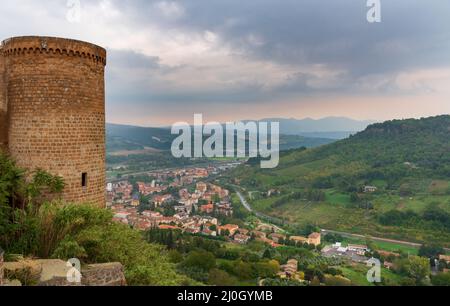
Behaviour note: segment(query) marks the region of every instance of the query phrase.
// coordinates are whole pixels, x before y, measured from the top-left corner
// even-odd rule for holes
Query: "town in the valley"
[[[165,230],[174,230],[184,234],[214,239],[219,238],[223,241],[242,246],[256,240],[274,248],[285,246],[305,246],[320,253],[323,258],[366,265],[370,258],[371,250],[369,246],[360,244],[343,244],[338,241],[333,241],[322,239],[326,232],[318,230],[306,236],[292,235],[280,227],[269,222],[258,218],[256,223],[241,225],[223,222],[233,218],[235,206],[245,204],[238,201],[233,203],[232,197],[233,191],[225,188],[216,183],[221,174],[240,165],[240,163],[231,163],[218,166],[212,165],[201,167],[194,167],[151,171],[137,177],[131,176],[109,182],[107,186],[107,207],[112,210],[114,216],[113,221],[125,224],[142,231],[146,231],[154,229]],[[286,264],[281,266],[278,275],[281,279],[290,279],[303,282],[298,270],[298,261],[294,259],[289,259]],[[393,264],[390,259],[394,260],[400,254],[379,250],[385,259],[383,265],[385,269],[393,269]],[[269,190],[268,194],[276,192],[276,190]]]
[[[227,241],[239,244],[245,244],[252,240],[262,241],[273,247],[281,246],[287,238],[283,230],[278,227],[261,221],[255,229],[245,228],[235,224],[221,224],[221,217],[233,217],[234,211],[231,196],[231,191],[213,183],[208,182],[211,176],[216,176],[222,172],[237,166],[239,164],[230,164],[219,167],[212,166],[195,168],[160,170],[147,173],[148,182],[136,181],[134,185],[126,179],[108,183],[107,190],[107,205],[114,213],[114,221],[123,223],[143,231],[154,228],[179,230],[184,233],[201,235],[213,237],[223,236]],[[305,243],[317,246],[321,243],[321,233],[312,233],[309,237],[295,236],[289,237],[292,242]]]

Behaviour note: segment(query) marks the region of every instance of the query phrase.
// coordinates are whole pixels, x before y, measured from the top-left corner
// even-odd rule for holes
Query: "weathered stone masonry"
[[[0,246],[0,286],[4,285],[3,284],[4,278],[4,252]]]
[[[106,50],[93,44],[67,39],[44,37],[18,37],[4,40],[0,47],[0,146],[7,150],[20,166],[27,169],[41,168],[53,174],[62,176],[67,184],[62,196],[67,202],[90,203],[105,206],[105,94],[104,71],[106,63]]]

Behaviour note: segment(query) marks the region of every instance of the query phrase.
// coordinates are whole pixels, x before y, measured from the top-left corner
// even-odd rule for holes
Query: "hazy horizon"
[[[71,18],[75,8],[60,0],[19,0],[2,4],[2,17],[0,21],[0,39],[26,35],[55,36],[83,40],[105,47],[108,52],[106,79],[107,122],[145,126],[167,126],[179,121],[192,121],[194,113],[202,113],[207,121],[233,121],[275,117],[292,118],[340,116],[363,120],[385,121],[390,119],[417,118],[450,113],[450,23],[450,1],[395,0],[381,1],[381,23],[368,23],[366,1],[332,0],[290,0],[280,1],[270,0],[248,1],[226,0],[209,1],[201,0],[169,1],[157,0],[150,1],[134,0],[130,1],[106,0],[80,1],[79,18]]]
[[[230,122],[248,121],[260,121],[270,119],[297,120],[298,121],[307,120],[311,120],[318,121],[327,119],[332,118],[339,118],[353,120],[357,122],[368,122],[379,123],[392,120],[398,120],[417,119],[426,118],[444,115],[450,115],[450,113],[442,113],[428,116],[406,117],[392,118],[383,120],[367,119],[357,119],[349,117],[341,116],[329,116],[313,118],[311,117],[298,118],[278,117],[276,116],[260,118],[253,118],[239,119]],[[119,125],[140,127],[147,128],[170,128],[174,123],[181,122],[193,123],[193,118],[185,120],[187,121],[174,121],[170,124],[154,125],[151,124],[145,125],[129,122],[114,122],[106,120],[106,124],[112,124]],[[231,121],[229,120],[225,120],[223,121],[219,121],[219,123],[224,124]],[[204,120],[204,123],[211,122],[210,120]],[[353,130],[349,130],[344,132],[355,131]]]

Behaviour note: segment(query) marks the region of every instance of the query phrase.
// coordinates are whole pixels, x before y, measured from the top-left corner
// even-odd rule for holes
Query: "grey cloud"
[[[369,24],[366,20],[367,9],[365,0],[281,0],[265,0],[251,1],[229,0],[218,1],[200,0],[184,0],[175,2],[183,8],[184,16],[172,19],[162,16],[155,9],[155,4],[159,1],[117,1],[117,5],[131,14],[132,18],[143,23],[156,21],[164,27],[183,29],[200,32],[209,30],[218,33],[222,44],[228,46],[242,56],[291,65],[319,64],[332,69],[339,69],[344,71],[339,82],[319,89],[308,85],[308,81],[317,77],[302,72],[287,79],[286,83],[276,88],[269,94],[256,85],[229,92],[197,92],[185,95],[176,93],[156,97],[176,101],[195,99],[199,100],[241,101],[256,100],[260,101],[275,100],[281,96],[319,92],[362,92],[368,89],[363,87],[357,87],[364,78],[373,75],[386,77],[386,85],[374,87],[369,93],[390,93],[398,91],[392,82],[398,73],[411,71],[415,69],[450,66],[450,2],[445,0],[426,1],[418,0],[382,0],[382,22],[378,24]],[[260,41],[256,43],[251,37],[257,37]]]
[[[159,57],[155,56],[147,56],[141,53],[131,50],[119,50],[110,49],[108,52],[108,60],[110,65],[117,69],[158,69],[162,68]]]
[[[158,28],[163,32],[173,29],[189,34],[210,31],[218,34],[219,43],[241,58],[267,62],[294,67],[321,65],[327,69],[340,71],[336,78],[328,79],[300,69],[291,73],[282,84],[268,88],[263,84],[250,80],[221,87],[188,89],[182,86],[182,78],[172,78],[170,82],[161,76],[182,72],[191,67],[184,66],[170,67],[160,63],[161,54],[145,55],[133,49],[141,47],[131,45],[129,50],[110,50],[107,70],[108,102],[117,103],[124,101],[133,101],[139,106],[156,102],[183,106],[189,103],[202,103],[206,106],[216,103],[239,103],[243,102],[268,103],[287,98],[300,100],[305,95],[335,94],[340,95],[362,94],[375,95],[405,94],[394,82],[398,74],[423,69],[450,67],[450,0],[382,0],[382,23],[370,25],[366,20],[366,0],[191,0],[175,1],[167,0],[169,11],[165,15],[158,6],[159,0],[109,0],[123,14],[116,22],[121,25],[143,29],[147,27]],[[4,18],[0,19],[2,37],[20,34],[32,34],[34,30],[45,36],[54,29],[58,33],[65,33],[60,24],[52,23],[45,29],[45,23],[40,21],[53,17],[52,22],[63,20],[67,8],[64,0],[48,0],[44,1],[17,1],[3,5]],[[89,1],[83,0],[82,4],[102,3],[100,0]],[[181,11],[171,7],[170,3],[176,3]],[[210,70],[215,69],[205,64],[201,69]],[[19,12],[21,16],[12,16],[9,11]],[[239,71],[240,66],[236,64],[235,70]],[[78,33],[72,29],[68,34]],[[83,39],[82,32],[77,38]]]
[[[382,22],[378,24],[369,24],[366,20],[366,0],[326,0],[242,1],[231,0],[210,2],[201,0],[180,1],[186,8],[187,14],[183,20],[178,20],[180,26],[190,26],[200,29],[212,29],[221,33],[225,43],[245,51],[250,55],[286,63],[318,63],[347,69],[355,76],[383,72],[389,72],[421,66],[449,64],[450,38],[450,2],[445,0],[426,1],[418,0],[382,0]],[[259,35],[264,42],[261,46],[253,44],[245,38],[249,35]],[[234,20],[229,27],[229,20]]]

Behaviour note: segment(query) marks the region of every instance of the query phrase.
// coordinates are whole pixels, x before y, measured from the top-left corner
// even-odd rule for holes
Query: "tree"
[[[450,273],[448,272],[446,273],[439,273],[436,275],[432,277],[431,281],[433,285],[438,286],[450,286]]]
[[[235,262],[234,269],[234,274],[240,278],[240,279],[247,280],[252,278],[252,268],[250,264],[245,262],[241,260],[239,260]]]
[[[221,286],[232,286],[236,284],[236,280],[232,277],[226,272],[222,270],[216,269],[211,269],[209,272],[208,280],[208,284],[210,285]]]
[[[378,249],[378,248],[374,242],[370,237],[366,237],[366,244],[369,249],[373,252],[377,251]]]
[[[254,273],[254,277],[256,278],[258,277],[267,278],[275,277],[276,275],[280,270],[280,265],[278,261],[274,260],[269,260],[271,261],[264,262],[260,262],[253,265]]]
[[[350,197],[350,201],[353,203],[359,203],[361,200],[358,194],[359,193],[354,192],[352,193],[351,193]]]
[[[351,286],[352,284],[350,280],[342,276],[338,275],[335,276],[331,275],[325,275],[324,278],[324,283],[328,286]]]
[[[329,233],[324,236],[323,240],[330,243],[342,242],[343,241],[343,237],[342,236],[338,234]]]
[[[263,254],[263,258],[267,259],[271,259],[273,255],[272,256],[272,252],[271,248],[267,248],[264,252]]]
[[[213,203],[219,203],[221,200],[219,195],[218,194],[214,194],[212,198]]]
[[[186,259],[182,262],[182,266],[189,268],[195,268],[199,269],[203,271],[208,271],[216,267],[216,261],[215,256],[211,253],[203,250],[199,250],[197,251],[193,251],[189,253]]]
[[[403,274],[415,280],[416,285],[422,285],[427,283],[430,273],[430,264],[428,259],[423,257],[415,256],[410,256],[409,258],[405,258],[397,261],[398,270]]]
[[[168,254],[168,259],[169,257],[170,262],[175,263],[179,263],[183,261],[183,257],[181,253],[177,250],[173,249],[171,250],[169,250],[167,254]]]
[[[321,283],[319,277],[315,276],[311,281],[310,285],[313,286],[320,286]]]
[[[425,244],[421,246],[419,250],[418,255],[422,257],[428,257],[426,258],[435,259],[440,257],[438,256],[445,253],[443,248],[441,246],[437,245],[425,245]]]

